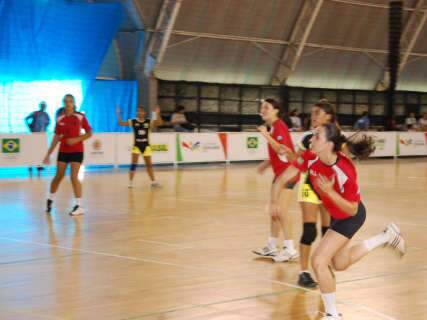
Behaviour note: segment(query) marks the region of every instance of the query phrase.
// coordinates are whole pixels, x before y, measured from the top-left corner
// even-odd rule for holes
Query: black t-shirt
[[[129,125],[132,130],[133,130],[134,134],[134,143],[135,145],[140,144],[147,145],[149,144],[149,140],[151,121],[150,119],[145,119],[142,121],[138,119],[130,119],[129,121]]]

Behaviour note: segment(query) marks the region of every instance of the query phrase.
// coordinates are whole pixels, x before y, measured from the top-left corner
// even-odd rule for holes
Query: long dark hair
[[[364,134],[357,133],[347,138],[343,135],[341,131],[335,123],[332,123],[324,125],[327,140],[333,142],[334,146],[333,152],[337,152],[342,150],[344,143],[352,155],[354,155],[358,159],[365,159],[369,157],[375,150],[374,139]]]
[[[327,114],[331,116],[331,123],[335,123],[338,124],[336,111],[336,107],[332,104],[326,99],[321,99],[313,105],[321,109]]]
[[[278,117],[281,118],[283,114],[283,109],[280,104],[279,102],[274,99],[270,98],[266,98],[268,99],[264,99],[263,102],[266,102],[270,104],[274,109],[278,110]]]

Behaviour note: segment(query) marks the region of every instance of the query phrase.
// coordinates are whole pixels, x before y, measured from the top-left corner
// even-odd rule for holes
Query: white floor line
[[[188,246],[176,244],[169,243],[165,242],[150,240],[143,239],[139,239],[138,242],[150,243],[152,244],[159,245],[176,248],[179,249],[187,249],[194,248],[194,246],[192,246],[188,245]]]
[[[207,271],[215,273],[223,273],[229,276],[229,273],[220,271],[212,268],[196,267],[161,261],[152,259],[148,259],[126,256],[91,250],[79,249],[56,245],[12,238],[0,237],[0,240],[2,240],[19,243],[30,244],[39,246],[57,248],[65,250],[78,252],[114,258],[128,260],[151,263],[175,267],[183,269],[203,271]],[[313,294],[320,295],[319,291],[308,289],[289,283],[281,281],[262,278],[255,276],[246,275],[243,277],[282,285],[291,288],[304,291]],[[397,320],[397,319],[377,311],[361,304],[358,304],[348,300],[347,301],[337,300],[338,304],[350,305],[369,312],[378,316],[385,320]]]

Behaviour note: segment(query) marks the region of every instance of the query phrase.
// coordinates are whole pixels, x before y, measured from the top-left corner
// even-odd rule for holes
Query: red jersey
[[[359,202],[361,201],[359,188],[357,182],[357,174],[353,162],[346,156],[340,152],[337,153],[337,161],[332,165],[327,165],[320,161],[316,154],[308,150],[300,155],[297,160],[293,161],[293,166],[304,172],[308,172],[308,182],[321,199],[324,206],[334,219],[343,219],[351,217],[347,213],[343,212],[326,194],[322,192],[318,186],[317,181],[320,174],[329,179],[331,179],[334,175],[335,179],[334,190],[338,193],[345,199],[352,202]]]
[[[68,145],[65,139],[79,137],[81,134],[81,130],[83,129],[87,132],[92,130],[84,114],[76,112],[69,116],[63,115],[58,117],[55,129],[55,134],[60,135],[60,147],[59,152],[64,153],[80,153],[84,150],[82,141],[72,145]]]
[[[280,119],[273,123],[270,133],[272,138],[279,143],[286,146],[291,149],[294,150],[293,144],[287,125]],[[285,155],[280,155],[276,153],[272,147],[268,143],[268,150],[270,162],[275,176],[276,177],[280,176],[290,165],[290,163]]]

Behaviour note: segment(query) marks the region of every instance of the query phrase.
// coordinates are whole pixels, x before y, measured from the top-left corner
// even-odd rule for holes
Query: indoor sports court
[[[146,320],[417,320],[426,319],[427,229],[425,202],[427,191],[427,0],[388,1],[384,0],[39,0],[0,0],[0,207],[0,320],[58,319]]]

